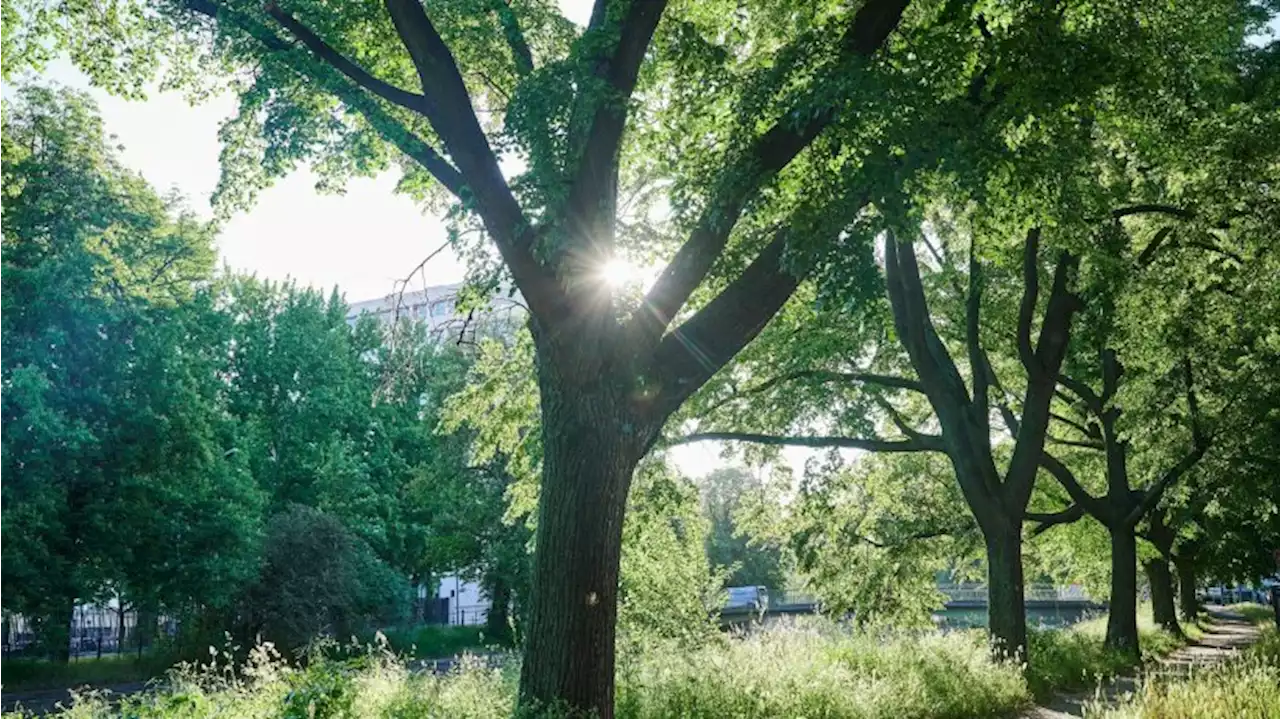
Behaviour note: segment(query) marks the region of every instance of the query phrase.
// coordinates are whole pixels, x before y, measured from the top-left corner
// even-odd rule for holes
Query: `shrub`
[[[346,637],[370,628],[394,623],[402,617],[407,605],[408,590],[407,581],[375,556],[371,548],[332,517],[309,507],[293,506],[271,520],[258,580],[246,591],[239,605],[240,634],[244,640],[266,639],[287,650],[300,647],[319,636]]]

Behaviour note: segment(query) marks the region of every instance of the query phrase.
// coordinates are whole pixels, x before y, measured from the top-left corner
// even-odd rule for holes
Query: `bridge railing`
[[[1089,599],[1080,585],[1061,586],[1045,583],[1034,583],[1026,586],[1024,591],[1025,599],[1029,601],[1085,601]],[[938,587],[940,592],[953,602],[986,602],[988,595],[988,591],[985,585],[974,584],[970,585],[944,584]]]

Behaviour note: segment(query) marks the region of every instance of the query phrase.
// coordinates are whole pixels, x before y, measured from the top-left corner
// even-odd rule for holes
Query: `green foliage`
[[[745,470],[730,467],[716,470],[699,480],[703,512],[711,523],[706,542],[707,556],[713,566],[726,572],[725,586],[766,586],[773,597],[783,595],[787,585],[787,549],[775,538],[752,532],[753,514],[759,511],[772,511],[778,498],[773,496],[766,481]]]
[[[699,510],[697,489],[689,480],[674,473],[657,460],[651,460],[640,467],[633,482],[623,529],[618,627],[619,641],[634,651],[656,651],[651,645],[672,642],[681,647],[695,646],[712,641],[715,635],[722,578],[713,571],[704,548],[709,524]]]
[[[261,570],[257,581],[249,586],[236,608],[242,636],[246,641],[259,636],[283,649],[295,649],[322,635],[343,639],[372,627],[391,625],[403,617],[409,590],[404,578],[376,557],[370,547],[334,518],[310,507],[292,506],[269,520]]]
[[[818,594],[827,610],[838,615],[852,613],[857,623],[932,626],[931,614],[944,602],[936,587],[939,575],[964,581],[982,573],[973,561],[982,546],[974,523],[964,515],[962,500],[945,458],[936,455],[916,454],[898,458],[868,455],[850,467],[825,471],[807,476],[794,503],[786,528],[809,586]]]
[[[53,651],[63,654],[72,602],[114,594],[136,605],[180,613],[198,605],[225,606],[237,586],[253,573],[262,498],[236,448],[240,427],[221,410],[221,341],[214,301],[207,290],[213,260],[212,231],[171,200],[162,198],[114,159],[93,106],[80,94],[23,86],[5,106],[3,136],[4,233],[3,334],[4,518],[4,607],[30,616]]]
[[[495,637],[488,634],[483,626],[460,626],[426,625],[409,629],[391,629],[384,632],[388,647],[398,655],[421,658],[432,659],[451,657],[470,651],[476,652],[488,649],[505,647],[502,637]]]

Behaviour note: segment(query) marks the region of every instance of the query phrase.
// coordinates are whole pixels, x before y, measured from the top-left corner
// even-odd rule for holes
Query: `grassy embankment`
[[[1096,619],[1071,629],[1033,631],[1034,666],[1025,677],[1019,667],[991,661],[981,632],[969,631],[946,634],[856,633],[826,622],[810,621],[734,639],[720,638],[694,650],[657,651],[620,657],[616,713],[622,718],[693,717],[832,717],[866,719],[907,717],[1004,717],[1030,704],[1034,696],[1056,690],[1082,687],[1129,668],[1127,661],[1101,649],[1102,623]],[[336,718],[343,717],[422,716],[495,718],[510,716],[514,706],[516,668],[492,669],[473,664],[443,677],[414,673],[389,649],[346,660],[317,660],[305,668],[290,667],[263,648],[244,672],[232,673],[222,664],[172,672],[169,688],[157,694],[126,699],[122,706],[109,710],[103,700],[90,698],[68,717],[102,716],[109,711],[149,719],[227,716]],[[1144,640],[1149,652],[1169,651],[1178,640],[1158,632],[1144,619]],[[396,637],[391,645],[416,644],[412,637]]]

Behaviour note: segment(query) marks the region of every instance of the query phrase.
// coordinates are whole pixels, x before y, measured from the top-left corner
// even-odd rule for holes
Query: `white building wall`
[[[425,321],[433,334],[440,341],[456,341],[463,332],[470,339],[477,333],[506,333],[525,317],[524,305],[519,295],[510,296],[505,292],[496,293],[487,309],[475,313],[468,319],[468,313],[458,313],[457,296],[463,285],[459,283],[430,287],[412,292],[394,293],[381,298],[350,303],[346,319],[353,324],[363,315],[372,315],[384,324],[391,324],[401,317]],[[441,577],[435,597],[448,600],[448,623],[452,625],[482,624],[486,621],[491,602],[478,583],[463,579],[457,573]]]

